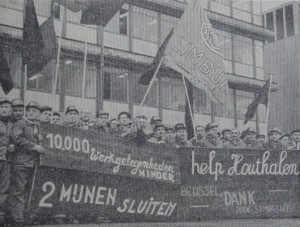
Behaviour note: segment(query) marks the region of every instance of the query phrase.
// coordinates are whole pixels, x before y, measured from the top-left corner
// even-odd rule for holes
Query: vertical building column
[[[134,26],[133,19],[133,5],[131,4],[129,4],[128,19],[128,29],[129,47],[129,51],[132,52],[133,50],[133,24]],[[128,105],[129,113],[133,116],[133,95],[132,90],[133,92],[133,75],[129,73],[128,72],[127,81],[128,87],[127,85],[128,91],[127,89],[128,95],[128,101],[127,99]]]
[[[237,90],[233,89],[233,100],[234,104],[233,102],[234,106],[234,127],[238,127],[238,118],[237,114],[238,116],[237,109],[237,98],[236,91]]]
[[[253,67],[254,76],[255,80],[257,77],[256,62],[256,54],[255,45],[255,41],[252,37],[252,46],[253,52],[252,50],[253,55],[252,53],[253,61]],[[259,127],[259,119],[258,108],[256,111],[256,130],[258,134],[260,130]],[[254,96],[255,98],[257,94],[254,94]]]
[[[20,91],[20,99],[24,101],[22,102],[25,102],[25,92],[27,85],[26,87],[27,78],[25,78],[25,71],[23,69],[23,64],[21,61],[21,67],[22,71],[21,69]],[[26,8],[27,0],[24,0],[23,5],[23,15],[22,26],[24,30],[24,24],[26,12]]]
[[[299,6],[299,2],[294,2],[293,5],[293,14],[294,18],[293,16],[294,24],[295,34],[300,34],[300,17],[299,12],[300,14],[299,8],[300,4]]]

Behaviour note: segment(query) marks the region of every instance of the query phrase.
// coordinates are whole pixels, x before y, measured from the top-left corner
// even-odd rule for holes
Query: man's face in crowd
[[[60,117],[56,115],[52,116],[52,123],[54,124],[58,124],[60,120]]]
[[[184,140],[182,139],[186,139],[186,129],[179,129],[176,133],[176,135],[178,138]]]
[[[28,120],[34,121],[39,119],[41,114],[40,112],[41,111],[35,108],[28,108],[26,112],[26,116]]]
[[[170,136],[174,136],[175,134],[173,130],[168,130],[167,129],[166,134]]]
[[[52,112],[50,111],[44,111],[41,115],[41,121],[44,122],[50,123],[52,115]]]
[[[146,119],[142,118],[138,118],[137,121],[137,128],[140,130],[144,130],[146,126]]]
[[[257,140],[259,143],[264,143],[265,142],[265,138],[263,137],[258,137]]]
[[[246,134],[246,139],[250,141],[255,141],[256,137],[256,134],[254,132],[250,132]]]
[[[226,131],[226,133],[225,131],[223,137],[228,140],[231,138],[231,132],[230,131]]]
[[[196,132],[198,137],[204,137],[205,132],[204,127],[200,126],[202,127],[197,127]]]
[[[219,137],[218,133],[218,129],[219,128],[215,127],[211,129],[206,133],[209,135],[215,138],[218,138]]]
[[[111,128],[116,129],[118,128],[118,121],[114,120],[115,121],[111,121],[110,126]]]
[[[296,142],[300,142],[300,132],[296,132],[292,134],[292,140]]]
[[[120,114],[119,121],[121,125],[128,125],[130,122],[130,120],[126,114],[122,114],[121,116]]]
[[[155,137],[160,138],[162,138],[165,134],[165,128],[163,127],[160,127],[156,128],[154,135],[155,133]]]
[[[286,136],[284,136],[280,141],[280,143],[284,146],[288,147],[290,145],[290,141],[288,137]]]
[[[7,117],[11,115],[11,110],[12,112],[11,105],[12,104],[7,103],[3,103],[1,104],[0,105],[0,116],[5,117]]]
[[[102,114],[104,115],[99,115],[98,119],[97,117],[98,124],[102,126],[106,126],[108,122],[108,115],[106,114]]]
[[[271,139],[269,140],[275,142],[278,141],[279,137],[280,139],[281,134],[277,132],[273,132],[271,133],[269,138]]]
[[[236,129],[233,129],[231,132],[231,137],[232,139],[236,139],[240,137],[240,131]]]
[[[78,113],[75,111],[72,111],[68,112],[66,116],[67,116],[67,119],[71,122],[76,122],[78,119]]]
[[[81,111],[81,119],[84,121],[89,121],[91,116],[91,112],[85,109]]]
[[[15,106],[17,107],[13,107],[12,110],[12,114],[13,118],[17,119],[18,120],[22,119],[22,118],[24,114],[24,107],[20,106]]]

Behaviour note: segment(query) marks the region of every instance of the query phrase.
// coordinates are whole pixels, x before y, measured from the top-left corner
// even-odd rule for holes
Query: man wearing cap
[[[40,145],[42,138],[40,133],[39,120],[41,112],[41,107],[37,102],[31,101],[26,107],[25,118],[16,122],[13,126],[12,139],[16,147],[16,152],[13,153],[12,160],[13,165],[12,168],[11,197],[10,205],[11,209],[11,214],[14,222],[14,226],[22,226],[24,223],[24,218],[25,202],[28,199],[25,196],[30,188],[30,182],[32,181],[34,174],[34,168],[38,162],[40,153],[44,153],[45,149]]]
[[[260,144],[264,145],[265,141],[265,135],[261,134],[258,134],[256,137],[257,142]]]
[[[109,130],[108,132],[113,135],[118,136],[120,136],[122,134],[120,129],[119,128],[119,123],[117,119],[114,118],[110,120],[109,125],[110,125]]]
[[[228,142],[231,138],[231,130],[227,128],[222,130],[222,135],[221,139],[220,139],[222,143]]]
[[[79,112],[77,108],[75,107],[77,106],[71,105],[73,106],[68,106],[65,113],[65,118],[66,118],[64,122],[62,124],[63,126],[72,127],[77,127],[79,126],[78,121]]]
[[[204,139],[201,141],[203,145],[203,147],[212,148],[222,148],[222,143],[219,139],[218,130],[218,125],[214,123],[208,123],[205,128],[206,135]]]
[[[83,130],[89,130],[93,125],[90,120],[91,116],[91,112],[90,111],[86,109],[82,109],[80,115],[80,121],[78,123],[78,127]]]
[[[148,142],[159,144],[165,144],[164,136],[165,136],[166,129],[164,125],[159,123],[157,123],[156,125],[155,123],[154,129],[154,133],[153,138],[152,136],[149,140],[148,138]]]
[[[121,132],[121,136],[124,137],[131,133],[131,132],[136,131],[136,125],[131,122],[131,116],[129,112],[123,111],[118,114],[119,128]]]
[[[60,113],[57,112],[53,112],[52,120],[51,123],[57,125],[61,124],[60,123],[60,116],[61,118]]]
[[[282,135],[282,134],[281,130],[277,128],[272,128],[274,129],[270,130],[269,135],[268,133],[269,139],[267,143],[264,143],[264,148],[271,150],[280,149],[280,146],[279,139]]]
[[[22,100],[20,99],[13,99],[11,103],[12,107],[12,112],[11,119],[12,123],[16,123],[15,122],[22,119],[24,115],[24,104]]]
[[[3,97],[0,100],[0,226],[4,225],[4,221],[6,210],[4,206],[9,193],[10,184],[11,168],[11,157],[9,153],[14,152],[15,148],[13,144],[11,139],[12,131],[11,112],[12,111],[11,102],[7,98]]]
[[[198,137],[194,137],[190,139],[190,141],[192,144],[192,146],[199,147],[203,147],[202,143],[201,142],[205,135],[205,133],[204,126],[200,125],[197,125],[195,129],[196,129],[196,134],[197,134],[196,136]]]
[[[41,113],[40,122],[47,123],[51,123],[52,113],[52,108],[49,106],[43,106],[41,109]]]
[[[188,140],[187,139],[187,133],[185,125],[182,123],[180,123],[175,125],[175,140],[173,146],[173,147],[177,148],[184,147],[191,147],[192,145],[192,143]]]
[[[223,148],[235,149],[246,148],[246,146],[244,142],[240,138],[240,130],[236,128],[235,128],[231,130],[231,136],[230,140],[224,143],[223,144]]]
[[[244,141],[246,145],[246,148],[251,149],[263,149],[263,145],[256,140],[256,134],[257,134],[255,130],[256,129],[254,129],[250,127],[248,127],[244,132]]]
[[[281,147],[278,149],[283,150],[290,150],[294,149],[294,147],[289,134],[286,134],[282,135],[279,139],[279,145],[280,143],[279,147]]]
[[[98,111],[96,118],[96,120],[94,126],[93,125],[92,129],[98,132],[102,132],[107,133],[109,132],[109,122],[108,124],[109,113],[104,110],[102,111]]]
[[[300,129],[295,129],[297,130],[293,130],[291,133],[291,137],[292,149],[299,150],[300,150]]]

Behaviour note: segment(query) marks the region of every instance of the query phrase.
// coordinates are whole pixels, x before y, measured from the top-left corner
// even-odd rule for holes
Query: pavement
[[[89,224],[55,225],[43,225],[39,227],[69,227],[73,226],[78,227],[300,227],[300,219],[233,219],[230,220],[224,220],[212,221],[214,220],[207,221],[203,221],[195,223],[186,223],[188,222],[180,223],[123,223],[115,224],[117,223],[99,224]]]

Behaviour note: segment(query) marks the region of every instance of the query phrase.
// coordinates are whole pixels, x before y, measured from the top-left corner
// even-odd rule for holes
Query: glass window
[[[105,66],[104,71],[105,71],[104,76],[104,99],[110,100],[112,101],[127,102],[128,73],[127,70],[111,66]]]
[[[14,84],[14,88],[18,88],[20,87],[22,71],[21,70],[21,52],[16,49],[16,48],[9,46],[4,46],[4,52],[6,57],[7,63],[9,67],[10,71],[10,75],[12,76],[13,84]]]
[[[233,8],[249,12],[251,12],[251,1],[247,0],[233,0],[232,2],[232,6]]]
[[[155,43],[157,43],[158,37],[158,23],[157,12],[152,11],[145,9],[139,7],[133,6],[133,36],[136,38]]]
[[[238,119],[245,119],[245,114],[247,110],[247,108],[251,103],[254,99],[254,94],[250,92],[242,91],[238,90],[236,91],[237,109],[237,115]],[[256,118],[256,114],[253,119],[254,121]]]
[[[120,8],[119,23],[119,33],[123,35],[127,35],[128,33],[128,9],[126,9],[122,8],[121,10]]]
[[[256,66],[261,67],[265,66],[264,65],[263,56],[263,42],[257,40],[256,39],[254,43],[255,45],[255,56]]]
[[[233,2],[232,0],[233,13],[233,17],[244,21],[251,22],[251,2],[253,1],[243,0],[234,0]]]
[[[79,61],[74,60],[73,59],[71,64],[64,65],[62,75],[66,77],[67,84],[66,82],[65,87],[65,89],[66,95],[71,96],[75,96],[80,97],[82,96],[82,92],[83,68],[83,61]]]
[[[216,30],[218,35],[218,39],[220,46],[221,49],[225,59],[230,60],[232,60],[232,47],[231,34],[228,32],[223,31],[219,30]]]
[[[86,72],[85,90],[85,97],[88,98],[96,98],[96,81],[97,71],[95,66],[92,68],[88,68]]]
[[[184,87],[182,79],[177,78],[165,77],[162,81],[162,99],[163,107],[175,110],[183,111],[185,110],[185,106],[186,96]]]
[[[176,24],[179,19],[177,18],[162,14],[161,17],[161,42],[163,42],[163,41],[167,36],[171,30]]]
[[[274,21],[273,12],[269,12],[271,13],[267,13],[266,16],[266,28],[272,31],[274,31]]]
[[[210,114],[211,112],[211,105],[209,98],[207,96],[205,91],[201,89],[194,87],[193,93],[194,101],[194,111],[197,113]]]
[[[234,61],[245,64],[252,65],[253,63],[253,55],[252,40],[249,38],[237,35],[234,35]]]
[[[229,94],[225,96],[225,102],[224,104],[214,103],[213,108],[215,109],[213,110],[215,115],[221,117],[234,117],[234,105],[233,93],[232,89],[229,89]]]
[[[293,5],[289,5],[285,7],[286,24],[287,37],[289,37],[295,34],[294,31],[294,22],[293,9]]]
[[[225,15],[230,16],[230,0],[211,0],[210,3],[210,10],[211,10],[218,13]]]
[[[0,1],[0,6],[9,8],[23,10],[23,7],[24,1],[16,0],[7,0],[3,1]]]
[[[277,40],[283,39],[285,37],[284,32],[283,14],[283,10],[282,8],[277,10],[276,11],[276,34]]]
[[[142,74],[142,72],[140,73],[133,73],[132,77],[133,83],[133,91],[132,89],[133,97],[133,101],[135,104],[139,104],[141,103],[143,99],[147,89],[148,89],[149,85],[142,85],[138,83]],[[145,101],[145,105],[149,106],[153,106],[157,107],[158,105],[158,98],[157,100],[158,94],[158,88],[157,79],[155,79],[153,84]]]

